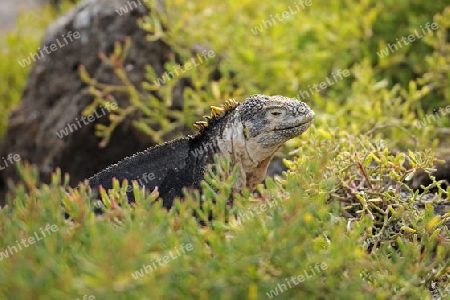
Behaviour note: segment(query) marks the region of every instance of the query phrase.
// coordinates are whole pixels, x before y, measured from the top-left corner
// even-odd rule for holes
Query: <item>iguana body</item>
[[[211,116],[205,117],[206,121],[197,122],[195,126],[200,130],[198,134],[181,138],[153,147],[122,160],[88,179],[88,184],[93,188],[97,188],[101,185],[106,189],[112,189],[112,178],[116,178],[121,182],[127,178],[130,184],[134,180],[151,192],[156,186],[165,207],[170,208],[175,197],[182,197],[183,187],[198,189],[207,169],[207,165],[213,163],[214,155],[230,155],[232,168],[236,165],[240,166],[239,180],[234,187],[234,192],[239,192],[246,188],[252,191],[264,178],[268,166],[275,153],[283,143],[303,133],[312,123],[314,119],[314,113],[306,104],[295,99],[279,96],[251,95],[242,104],[229,99],[222,107],[212,107]],[[128,200],[133,202],[134,198],[131,188],[127,193]]]

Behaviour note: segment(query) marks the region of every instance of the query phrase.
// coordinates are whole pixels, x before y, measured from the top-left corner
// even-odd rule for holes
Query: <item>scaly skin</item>
[[[279,96],[251,95],[242,104],[231,100],[221,107],[212,107],[211,116],[205,117],[206,121],[197,122],[195,126],[199,129],[199,133],[194,136],[188,136],[150,148],[142,152],[126,158],[88,179],[88,183],[93,189],[101,185],[107,189],[112,188],[112,177],[116,178],[121,181],[127,178],[129,182],[136,180],[150,191],[157,187],[165,207],[170,208],[175,197],[182,197],[182,191],[183,187],[198,189],[208,165],[212,163],[214,155],[229,155],[231,159],[231,168],[238,164],[240,170],[239,179],[233,188],[233,192],[241,192],[245,187],[251,191],[263,180],[269,164],[277,150],[288,140],[300,135],[309,128],[314,119],[314,113],[306,104],[295,99]],[[128,201],[134,201],[132,192],[127,192]],[[148,174],[153,174],[150,181]]]

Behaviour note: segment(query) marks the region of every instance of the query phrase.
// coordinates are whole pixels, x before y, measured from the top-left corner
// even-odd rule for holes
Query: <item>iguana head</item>
[[[306,104],[295,99],[282,96],[253,95],[246,99],[242,106],[240,114],[244,130],[245,139],[250,146],[257,144],[259,148],[277,149],[288,140],[303,133],[312,124],[315,114]]]
[[[286,141],[295,137],[306,131],[313,122],[315,114],[306,104],[295,99],[282,96],[251,95],[244,102],[229,109],[228,116],[224,120],[226,124],[221,132],[218,142],[219,147],[223,153],[230,153],[236,163],[241,165],[246,178],[243,183],[247,188],[252,189],[264,178],[267,168],[274,154]]]

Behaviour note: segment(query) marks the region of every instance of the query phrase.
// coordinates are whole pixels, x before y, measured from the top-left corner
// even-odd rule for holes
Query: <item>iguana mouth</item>
[[[309,119],[309,120],[304,121],[298,124],[291,126],[279,128],[275,128],[275,131],[279,131],[286,130],[294,129],[304,125],[311,124],[313,121],[313,119]]]

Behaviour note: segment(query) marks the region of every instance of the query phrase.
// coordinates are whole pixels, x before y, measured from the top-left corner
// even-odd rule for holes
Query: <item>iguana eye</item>
[[[282,114],[279,112],[272,112],[270,113],[274,116],[278,116]]]
[[[301,113],[304,113],[305,112],[305,108],[303,107],[301,107],[297,110]]]

